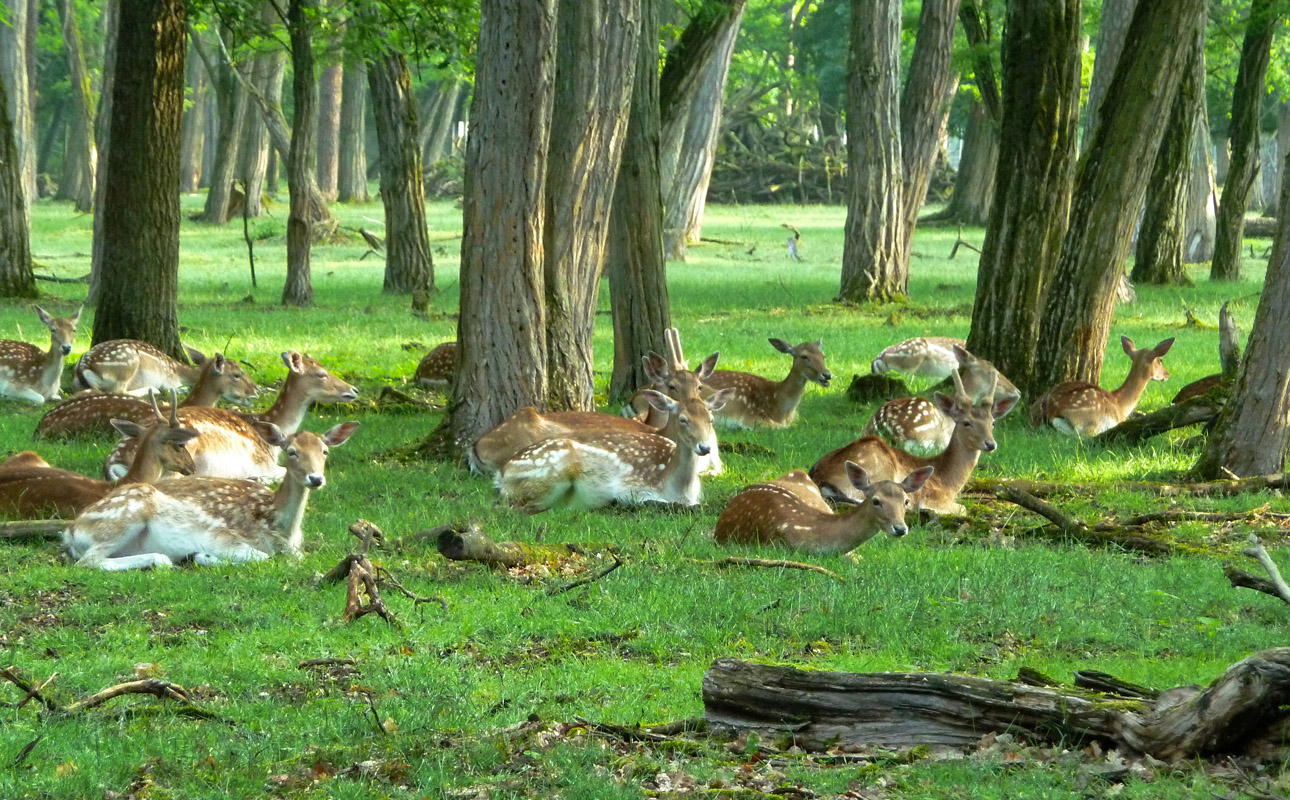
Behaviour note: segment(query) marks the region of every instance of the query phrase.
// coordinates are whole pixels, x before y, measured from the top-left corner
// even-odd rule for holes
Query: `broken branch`
[[[691,559],[685,559],[692,563],[719,566],[742,566],[797,569],[816,572],[842,581],[842,576],[835,572],[818,565],[787,560],[755,558],[729,556],[722,559],[715,560]]]
[[[616,554],[612,554],[613,563],[591,575],[558,587],[554,587],[547,592],[552,595],[560,594],[571,590],[597,581],[614,571],[624,563]]]

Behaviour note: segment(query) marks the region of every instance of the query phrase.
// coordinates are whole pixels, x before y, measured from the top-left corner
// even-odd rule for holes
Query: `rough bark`
[[[705,5],[686,27],[676,45],[669,51],[660,81],[661,158],[666,230],[676,232],[672,239],[679,244],[674,253],[679,256],[686,242],[697,242],[700,236],[703,209],[720,129],[722,102],[730,60],[747,0],[716,0]]]
[[[1103,0],[1098,30],[1093,69],[1085,109],[1085,115],[1083,123],[1081,152],[1085,151],[1091,143],[1094,131],[1099,121],[1099,114],[1120,57],[1138,0]]]
[[[450,76],[439,82],[435,92],[433,113],[426,116],[421,120],[422,128],[419,138],[425,164],[433,164],[450,154],[453,126],[463,83],[459,76]]]
[[[475,94],[470,116],[474,123],[467,143],[460,288],[457,377],[445,422],[423,444],[422,449],[461,456],[474,440],[518,409],[531,404],[543,409],[546,397],[543,243],[546,155],[550,127],[554,78],[556,0],[518,4],[497,0],[482,0]]]
[[[970,110],[958,169],[949,203],[943,211],[923,218],[928,221],[942,220],[981,226],[987,225],[995,193],[995,183],[1000,147],[998,122],[990,118],[982,102],[975,102]]]
[[[593,336],[610,214],[628,119],[636,60],[636,43],[639,35],[639,0],[584,0],[578,3],[562,3],[558,13],[558,40],[553,115],[561,123],[551,128],[546,185],[547,203],[544,234],[548,408],[552,410],[590,410],[594,409]]]
[[[1284,468],[1290,443],[1290,353],[1287,349],[1285,331],[1290,330],[1290,214],[1282,214],[1278,221],[1278,228],[1258,308],[1232,396],[1221,413],[1196,467],[1196,473],[1206,477],[1216,477],[1225,470],[1241,476],[1276,472]],[[1282,163],[1281,208],[1290,207],[1290,161]]]
[[[1214,163],[1211,154],[1212,147],[1205,99],[1202,91],[1193,126],[1193,140],[1191,150],[1191,175],[1188,182],[1188,194],[1185,226],[1184,263],[1202,263],[1212,259],[1216,231],[1217,189]],[[1196,78],[1203,86],[1204,78],[1204,53],[1194,67],[1198,74]]]
[[[343,65],[339,63],[326,65],[322,70],[318,84],[319,99],[318,106],[317,159],[316,169],[319,188],[324,198],[330,201],[337,199],[340,117],[342,101]]]
[[[367,66],[379,149],[380,191],[385,213],[386,235],[385,242],[386,262],[383,290],[390,293],[430,292],[434,288],[432,259],[428,241],[420,149],[416,139],[417,126],[416,105],[411,86],[411,75],[406,57],[400,53],[387,53],[374,58]]]
[[[32,269],[26,200],[23,193],[13,127],[8,113],[7,90],[4,79],[0,75],[0,298],[30,298],[38,295]]]
[[[72,201],[77,211],[87,213],[92,210],[95,195],[94,186],[97,158],[93,134],[93,122],[95,114],[95,102],[85,61],[74,0],[60,0],[58,7],[68,64],[71,104],[63,175],[56,198]]]
[[[905,241],[903,192],[896,188],[904,185],[899,119],[900,35],[901,3],[896,0],[852,3],[850,35],[850,60],[846,122],[849,182],[850,187],[839,300],[852,302],[871,301],[886,302],[906,297],[908,292],[907,260],[900,250]]]
[[[5,24],[0,24],[0,71],[8,89],[9,113],[16,143],[24,196],[29,201],[36,196],[35,170],[37,158],[37,142],[35,136],[35,122],[31,100],[28,51],[26,34],[31,4],[26,0],[6,0]]]
[[[660,120],[659,110],[658,49],[651,35],[638,36],[635,71],[625,140],[612,207],[606,257],[614,335],[614,361],[608,396],[612,402],[623,402],[647,382],[641,359],[650,351],[666,353],[665,331],[671,324],[663,243],[663,214],[659,157]],[[652,31],[658,28],[656,0],[641,0],[641,31]]]
[[[218,134],[216,142],[215,157],[210,173],[209,188],[201,220],[213,224],[225,224],[229,218],[230,203],[248,109],[248,95],[237,73],[239,66],[224,58],[218,61],[217,76],[211,76],[218,100]],[[194,47],[201,47],[199,40],[193,39]]]
[[[289,208],[287,227],[287,272],[281,299],[282,305],[309,306],[313,301],[310,268],[312,228],[316,217],[311,206],[320,197],[313,171],[312,145],[316,122],[316,108],[314,60],[311,44],[314,22],[312,17],[317,7],[316,0],[291,0],[288,7],[287,24],[290,37],[293,80],[294,113],[287,164],[288,170]]]
[[[1203,57],[1203,25],[1197,25],[1186,69],[1172,106],[1147,187],[1143,217],[1139,230],[1131,278],[1133,282],[1157,285],[1191,285],[1184,266],[1183,252],[1189,180],[1193,173],[1192,164],[1195,124],[1199,115],[1203,90],[1203,73],[1195,67]]]
[[[972,352],[992,361],[1024,394],[1033,397],[1049,387],[1037,385],[1034,378],[1035,342],[1038,336],[1045,291],[1055,269],[1067,223],[1075,161],[1079,96],[1080,66],[1079,48],[1081,17],[1078,0],[1031,0],[1010,4],[1002,44],[1003,96],[996,192],[982,249],[968,347]]]
[[[200,58],[191,46],[187,62],[187,84],[191,91],[190,104],[185,111],[182,127],[181,166],[181,176],[180,193],[196,193],[202,185],[203,169],[203,154],[205,147],[207,121],[206,117],[208,84],[205,71]]]
[[[339,201],[358,203],[370,201],[370,194],[367,187],[367,171],[365,147],[365,112],[367,88],[366,68],[361,59],[350,58],[345,65],[342,81],[342,101],[338,153],[338,175],[337,196]]]
[[[1277,0],[1253,0],[1248,18],[1231,106],[1229,133],[1230,160],[1218,208],[1215,246],[1210,275],[1212,280],[1238,280],[1240,275],[1245,213],[1259,165],[1259,115],[1274,32],[1283,13]]]
[[[1065,380],[1080,380],[1098,384],[1115,298],[1136,219],[1124,209],[1139,209],[1164,129],[1159,123],[1173,105],[1205,0],[1182,0],[1176,3],[1142,3],[1136,11],[1117,68],[1100,111],[1099,122],[1078,167],[1069,223],[1054,277],[1046,298],[1036,357],[1037,383],[1050,386]]]
[[[245,216],[258,217],[262,212],[262,201],[272,146],[264,115],[255,113],[248,106],[242,134],[237,172],[244,188]],[[286,53],[278,46],[271,46],[267,51],[258,53],[250,62],[249,80],[271,105],[280,106],[283,88]],[[265,3],[261,10],[261,23],[270,28],[278,21],[277,13],[273,4]]]
[[[114,80],[121,0],[107,0],[104,9],[102,22],[105,30],[104,63],[99,105],[95,128],[96,145],[99,155],[95,183],[96,190],[95,207],[101,211],[94,215],[91,254],[91,274],[88,292],[88,304],[97,305],[100,295],[105,242],[104,229],[105,214],[101,213],[105,203],[107,164],[109,156]]]
[[[105,218],[100,300],[93,327],[93,343],[122,338],[144,339],[176,358],[186,359],[180,344],[176,309],[180,219],[178,193],[181,125],[184,95],[185,31],[185,0],[125,0],[121,3],[110,127],[111,148],[107,151],[106,193],[99,213]]]

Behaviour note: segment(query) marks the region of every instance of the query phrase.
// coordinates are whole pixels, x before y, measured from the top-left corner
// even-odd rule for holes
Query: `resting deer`
[[[890,400],[878,408],[864,429],[864,435],[878,435],[897,448],[917,456],[931,456],[943,451],[947,447],[954,428],[954,421],[940,410],[932,400],[924,397],[907,397]],[[1011,399],[1015,402],[1020,399],[1021,392],[986,359],[978,358],[959,345],[955,344],[950,347],[960,365],[958,372],[964,389],[973,402],[979,402],[993,386],[993,401]]]
[[[454,341],[443,343],[430,350],[419,362],[414,375],[414,380],[417,385],[429,389],[445,389],[450,387],[455,374],[455,363],[458,344]]]
[[[37,438],[60,439],[112,430],[111,419],[142,421],[152,415],[148,401],[129,395],[91,392],[77,395],[64,401],[47,412],[38,423],[34,434]],[[199,364],[200,372],[189,393],[179,405],[184,408],[214,406],[221,398],[243,406],[258,396],[258,387],[236,362],[217,353],[208,360],[190,348],[190,353]]]
[[[253,424],[260,421],[272,423],[287,437],[299,429],[312,402],[332,403],[353,401],[358,395],[358,389],[328,372],[317,360],[294,351],[281,354],[289,372],[272,406],[262,414],[242,415],[223,409],[200,407],[183,408],[178,411],[179,420],[203,434],[191,447],[199,476],[269,480],[283,477],[284,469],[277,462],[277,448],[264,440]],[[122,473],[133,460],[136,439],[122,439],[112,450],[105,465],[105,475],[110,478]]]
[[[908,495],[918,491],[933,473],[934,467],[926,466],[913,471],[900,482],[882,481],[871,484],[865,470],[852,462],[845,462],[846,474],[855,492],[866,499],[854,510],[837,514],[824,499],[815,483],[801,470],[793,470],[775,481],[750,485],[733,497],[718,518],[714,537],[720,543],[779,544],[817,554],[846,553],[881,532],[900,537],[906,534],[905,512],[910,503]]]
[[[286,477],[275,492],[254,481],[194,477],[178,478],[153,485],[140,484],[119,488],[86,509],[73,522],[64,536],[64,547],[79,566],[116,570],[171,566],[177,560],[188,558],[203,566],[261,560],[281,551],[300,558],[303,535],[301,524],[310,491],[323,487],[328,448],[342,445],[358,426],[354,421],[336,425],[322,436],[304,430],[288,436],[271,423],[260,423],[263,437],[286,454]]]
[[[1066,435],[1097,435],[1125,420],[1135,409],[1149,381],[1165,381],[1171,376],[1161,361],[1174,342],[1172,337],[1162,341],[1152,348],[1136,349],[1133,340],[1126,336],[1121,336],[1122,347],[1132,363],[1124,382],[1119,388],[1108,391],[1090,383],[1079,381],[1067,381],[1054,386],[1032,404],[1030,411],[1031,422],[1037,426],[1050,425]]]
[[[182,363],[148,342],[130,339],[119,339],[102,342],[90,348],[77,362],[75,369],[76,382],[80,385],[103,392],[141,395],[153,390],[163,391],[194,385],[200,374],[200,367]],[[199,351],[184,347],[194,364],[199,364],[206,359]]]
[[[114,487],[137,483],[155,483],[167,474],[192,475],[195,466],[186,445],[199,435],[196,430],[179,426],[173,406],[168,424],[153,401],[150,411],[155,415],[154,423],[146,427],[135,421],[116,419],[111,423],[123,436],[138,437],[139,453],[128,472],[114,484],[51,466],[33,451],[21,452],[0,464],[0,512],[30,519],[51,510],[58,517],[74,517],[85,508],[108,494]]]
[[[536,512],[558,506],[585,509],[598,508],[614,502],[633,504],[656,502],[697,505],[701,494],[698,457],[707,454],[713,433],[712,412],[728,399],[728,389],[714,394],[706,400],[696,397],[677,402],[658,391],[646,390],[646,397],[669,414],[668,424],[660,434],[618,431],[548,439],[523,449],[503,465],[496,480],[502,495],[516,505]]]
[[[826,367],[821,347],[823,341],[804,342],[796,346],[778,338],[769,338],[769,342],[776,350],[793,356],[792,366],[787,376],[778,382],[750,373],[730,370],[716,370],[702,382],[713,390],[732,389],[733,395],[717,415],[717,420],[744,427],[759,425],[782,427],[792,424],[807,384],[813,382],[827,388],[833,376]]]
[[[1015,398],[990,402],[991,390],[978,405],[963,390],[958,374],[954,373],[957,394],[953,397],[938,393],[934,397],[939,409],[955,421],[955,426],[947,449],[936,457],[922,458],[897,450],[877,436],[867,436],[825,455],[810,469],[810,475],[826,497],[857,502],[845,465],[850,460],[863,467],[871,480],[902,480],[917,469],[926,466],[933,466],[935,471],[918,495],[917,505],[939,513],[962,514],[966,509],[955,500],[975,467],[981,451],[989,452],[998,448],[993,433],[995,419],[1008,413],[1016,402]]]
[[[50,330],[51,342],[48,352],[27,343],[13,340],[0,340],[0,396],[41,404],[48,400],[56,400],[61,398],[60,385],[64,359],[71,351],[76,329],[82,309],[78,309],[71,317],[52,318],[43,308],[35,306],[40,321]]]
[[[918,337],[905,340],[884,349],[871,363],[871,371],[876,374],[883,374],[895,370],[906,375],[932,378],[939,381],[945,378],[959,368],[960,364],[953,348],[967,346],[963,340],[950,337]]]

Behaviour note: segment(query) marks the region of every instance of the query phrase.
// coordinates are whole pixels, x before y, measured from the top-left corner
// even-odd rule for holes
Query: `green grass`
[[[1158,559],[1027,540],[1035,519],[1020,509],[1000,522],[1008,547],[929,523],[902,540],[873,539],[852,559],[812,558],[844,579],[791,570],[718,568],[700,562],[725,555],[708,534],[724,502],[743,485],[801,466],[857,435],[872,409],[846,400],[843,390],[883,346],[919,334],[966,335],[974,286],[974,257],[947,260],[954,232],[921,230],[915,243],[910,303],[896,308],[834,305],[841,261],[843,208],[709,208],[703,235],[724,242],[693,246],[687,262],[668,265],[673,311],[691,361],[720,349],[722,366],[778,376],[788,364],[764,339],[822,339],[836,386],[808,389],[797,425],[784,431],[729,431],[722,439],[765,447],[724,457],[729,472],[705,483],[706,501],[697,510],[555,511],[530,518],[499,503],[489,482],[443,462],[403,463],[390,454],[435,428],[439,413],[377,413],[370,405],[317,409],[311,430],[356,417],[363,425],[347,445],[333,451],[327,488],[313,495],[306,521],[306,556],[227,568],[108,575],[62,565],[53,545],[8,544],[0,574],[0,660],[37,679],[60,673],[48,692],[66,703],[145,670],[181,684],[224,721],[196,720],[153,698],[119,699],[75,718],[40,716],[34,708],[0,707],[0,797],[95,797],[147,783],[145,797],[476,797],[509,797],[628,798],[689,776],[712,789],[800,784],[825,797],[855,789],[893,797],[1075,797],[1106,792],[1077,753],[1027,750],[944,762],[891,756],[868,766],[819,764],[801,755],[750,758],[758,747],[705,742],[677,750],[621,744],[558,725],[581,718],[623,725],[668,721],[701,714],[700,681],[711,660],[728,655],[827,670],[949,670],[1009,679],[1024,665],[1064,678],[1084,667],[1159,687],[1208,681],[1251,652],[1284,643],[1284,608],[1269,597],[1229,589],[1219,567],[1238,556],[1246,526],[1179,525],[1172,535],[1197,548],[1194,556]],[[284,263],[283,206],[253,224],[259,288],[251,288],[240,229],[183,223],[179,312],[187,344],[244,359],[265,385],[282,378],[281,350],[309,351],[373,398],[383,385],[404,385],[427,346],[455,337],[460,211],[435,203],[429,212],[438,288],[429,322],[410,315],[407,299],[380,293],[382,265],[357,238],[313,250],[315,309],[279,308]],[[474,520],[497,539],[590,542],[619,546],[628,564],[593,585],[555,596],[543,589],[567,576],[525,582],[477,566],[445,562],[429,543],[375,556],[414,592],[445,600],[418,606],[386,590],[402,630],[370,617],[343,623],[344,587],[319,580],[354,545],[345,528],[361,516],[394,538],[453,521]],[[1164,501],[1113,488],[1118,480],[1175,478],[1198,454],[1186,431],[1129,450],[1110,450],[1028,429],[1017,412],[999,425],[1000,450],[981,459],[980,474],[1107,484],[1094,498],[1058,500],[1087,520],[1160,509]],[[1139,288],[1139,303],[1118,309],[1114,329],[1144,343],[1177,337],[1166,363],[1175,377],[1149,388],[1141,407],[1159,408],[1181,384],[1216,371],[1217,330],[1185,325],[1187,309],[1211,325],[1223,300],[1238,296],[1237,322],[1249,330],[1264,265],[1249,259],[1240,285],[1212,285],[1198,269],[1194,289]],[[88,271],[90,219],[43,202],[33,209],[32,250],[43,272],[75,277]],[[0,400],[0,455],[34,446],[54,464],[96,474],[108,442],[33,443],[29,434],[43,410]],[[1211,796],[1233,787],[1189,766],[1129,781],[1124,796]],[[0,336],[46,343],[29,304],[0,304]],[[1279,494],[1179,503],[1193,508],[1288,510]],[[50,311],[70,312],[84,295],[81,285],[42,284]],[[346,227],[379,227],[380,205],[336,207]],[[609,318],[603,315],[596,336],[598,380],[603,391],[612,351]],[[1103,382],[1122,381],[1129,363],[1112,337]],[[802,263],[787,261],[782,221],[803,230]],[[354,668],[297,669],[300,659],[353,657]],[[16,767],[19,750],[39,736],[39,741]]]

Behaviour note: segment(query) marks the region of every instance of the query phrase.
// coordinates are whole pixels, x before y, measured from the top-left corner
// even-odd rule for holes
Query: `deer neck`
[[[201,370],[193,383],[188,395],[179,403],[181,407],[215,406],[219,399],[219,394],[216,388],[213,370]]]
[[[800,402],[809,381],[803,369],[798,364],[794,357],[794,364],[787,376],[782,380],[773,384],[771,388],[774,406],[778,417],[782,417],[793,412]]]
[[[62,351],[61,345],[56,342],[52,342],[41,363],[39,374],[39,388],[46,396],[50,395],[50,390],[58,388],[62,372],[65,357]]]
[[[308,411],[311,400],[300,385],[294,373],[290,373],[270,408],[260,416],[262,420],[273,423],[286,435],[291,435],[298,431]]]
[[[978,461],[980,452],[965,445],[956,429],[946,450],[939,455],[915,465],[931,464],[935,470],[922,492],[926,493],[935,486],[945,492],[949,493],[951,497],[956,496],[966,483]]]
[[[826,553],[844,553],[856,548],[871,538],[878,532],[874,524],[873,515],[869,505],[865,504],[852,511],[839,514],[819,514],[818,519],[812,527],[812,538],[815,552]]]
[[[663,462],[663,467],[660,471],[655,463],[645,464],[639,468],[647,473],[654,471],[657,476],[656,480],[660,490],[671,497],[697,500],[698,466],[698,457],[694,450],[694,443],[686,445],[679,440],[679,424],[676,415],[671,415],[666,426],[658,433],[671,442],[673,446],[671,451]]]
[[[302,522],[310,489],[293,479],[290,473],[283,481],[274,495],[272,517],[276,535],[282,538],[286,551],[299,554],[303,539]]]
[[[184,384],[195,386],[201,382],[206,373],[202,366],[190,365],[176,359],[174,360],[174,371]]]
[[[1136,406],[1150,379],[1151,361],[1141,364],[1137,362],[1133,363],[1129,373],[1120,387],[1109,392],[1115,403],[1120,410],[1122,417],[1126,417]]]
[[[150,443],[144,443],[139,449],[125,474],[116,481],[115,485],[120,486],[137,483],[144,483],[151,484],[159,481],[163,471],[160,461],[153,453],[149,452]]]

